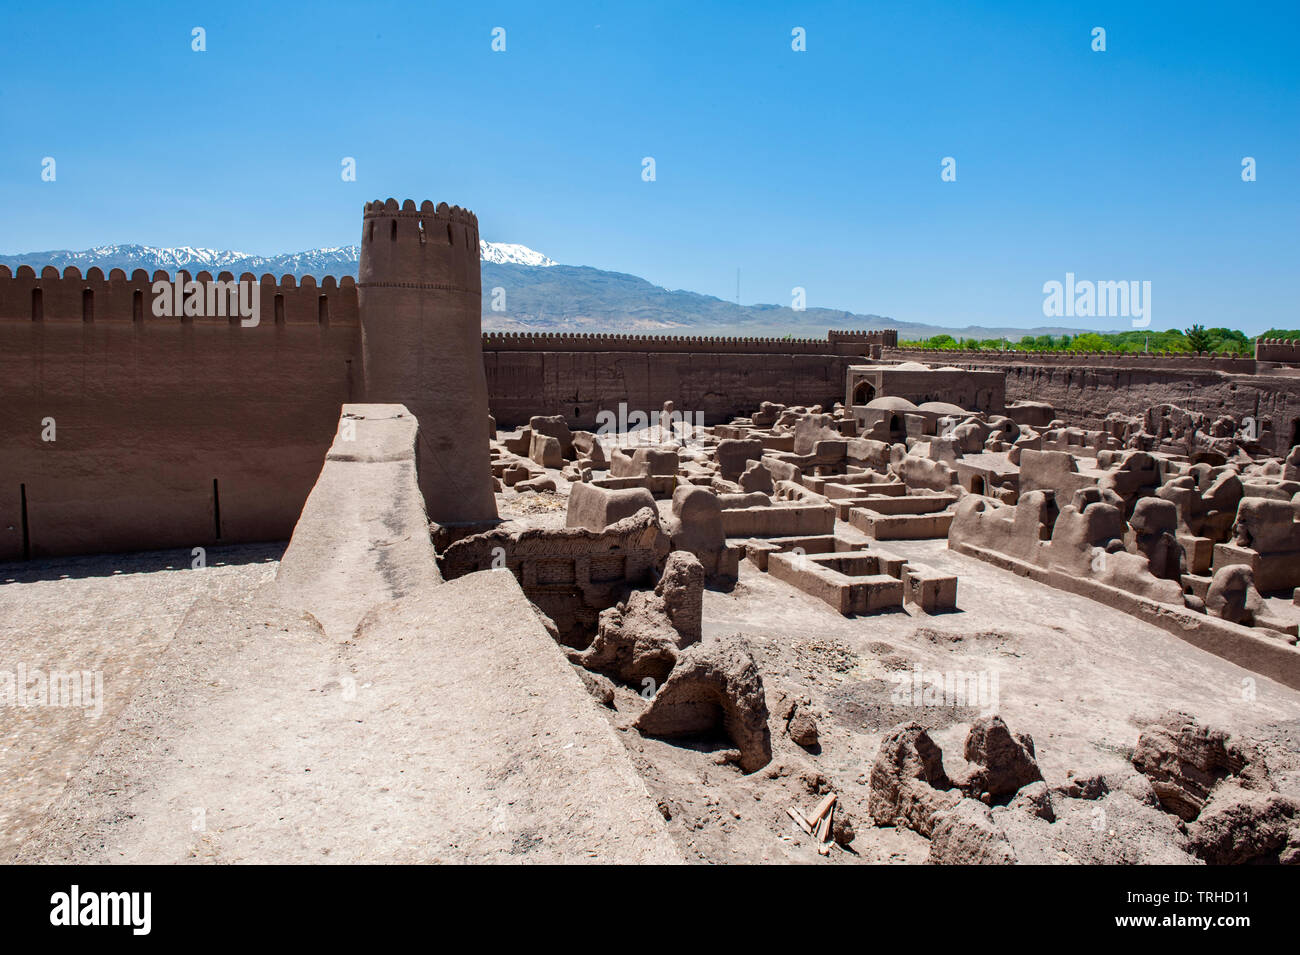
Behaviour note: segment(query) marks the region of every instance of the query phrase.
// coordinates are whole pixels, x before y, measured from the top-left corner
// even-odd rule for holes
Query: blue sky
[[[742,302],[790,303],[793,286],[807,289],[807,303],[948,326],[1044,324],[1042,284],[1073,271],[1080,279],[1151,281],[1153,328],[1225,325],[1251,331],[1300,325],[1300,4],[925,2],[871,3],[407,4],[354,2],[308,4],[9,4],[0,52],[0,251],[9,253],[120,242],[204,246],[267,254],[358,242],[362,202],[389,196],[460,203],[477,211],[483,238],[529,245],[560,261],[638,274],[658,284],[734,298],[739,268]],[[341,181],[342,157],[356,157],[357,182]],[[1257,159],[1257,182],[1241,181],[1242,157]],[[941,159],[956,158],[957,181],[941,182]],[[206,29],[207,52],[191,51],[192,27]],[[57,159],[57,181],[40,180],[44,156]],[[492,28],[506,28],[506,52],[491,51]],[[1106,28],[1106,53],[1091,50],[1093,27]],[[806,29],[807,51],[791,51],[793,27]],[[657,181],[642,181],[644,156],[655,157]],[[1129,328],[1124,318],[1092,322],[1097,327]]]

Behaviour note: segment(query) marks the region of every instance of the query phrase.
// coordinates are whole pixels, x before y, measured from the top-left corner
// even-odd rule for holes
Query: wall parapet
[[[105,323],[144,324],[196,322],[204,324],[227,321],[237,325],[239,317],[155,316],[153,284],[160,281],[171,283],[252,282],[258,286],[260,326],[305,324],[359,326],[356,280],[351,276],[300,277],[264,274],[220,272],[214,277],[210,271],[191,272],[135,269],[129,276],[120,268],[111,269],[107,277],[99,267],[92,267],[83,275],[78,267],[70,266],[61,271],[47,265],[38,276],[32,266],[19,266],[15,274],[0,264],[0,322]]]
[[[783,338],[767,337],[683,336],[552,332],[485,332],[483,336],[483,351],[675,352],[734,354],[824,354],[829,355],[862,354],[866,347],[882,342],[869,337],[884,333],[867,332],[848,339]]]
[[[426,288],[443,291],[456,291],[478,298],[481,287],[480,247],[477,217],[472,211],[443,202],[436,204],[427,199],[418,204],[410,198],[400,202],[390,197],[387,201],[376,200],[365,204],[358,273],[360,288]]]
[[[869,344],[877,344],[887,347],[897,347],[898,341],[898,331],[894,329],[885,329],[873,330],[859,329],[857,330],[830,330],[827,334],[828,340],[832,342],[863,342]]]
[[[1131,353],[1103,352],[1045,352],[990,349],[930,349],[901,347],[888,349],[883,357],[905,360],[913,360],[946,365],[966,363],[993,364],[1022,364],[1056,367],[1098,367],[1209,370],[1240,374],[1253,374],[1256,370],[1256,357],[1231,354],[1167,352]]]
[[[1255,341],[1255,360],[1291,364],[1300,364],[1300,340],[1282,339],[1268,339],[1260,338]]]
[[[409,198],[399,203],[394,197],[386,200],[376,200],[365,203],[363,207],[363,218],[401,216],[433,219],[471,224],[477,229],[478,223],[476,215],[471,210],[442,202],[435,204],[430,200],[424,200],[417,206],[413,199]]]

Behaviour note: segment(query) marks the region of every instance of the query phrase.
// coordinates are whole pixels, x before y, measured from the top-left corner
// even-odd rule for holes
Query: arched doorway
[[[861,380],[854,386],[852,405],[865,405],[874,399],[875,395],[875,388],[868,380]]]

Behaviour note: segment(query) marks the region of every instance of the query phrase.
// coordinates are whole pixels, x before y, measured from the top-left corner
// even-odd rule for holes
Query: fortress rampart
[[[831,332],[823,339],[752,337],[666,336],[621,334],[535,333],[489,332],[483,335],[483,351],[670,353],[784,355],[843,355],[861,358],[872,345],[886,346],[897,339],[897,332],[890,330],[857,333]]]
[[[448,409],[445,396],[483,393],[500,426],[511,427],[539,414],[561,414],[575,427],[595,429],[600,411],[656,411],[666,400],[712,424],[754,410],[763,400],[828,405],[843,398],[847,368],[872,357],[1006,372],[1006,398],[1048,401],[1070,421],[1097,426],[1111,410],[1133,415],[1166,400],[1195,410],[1269,419],[1276,454],[1300,439],[1300,376],[1286,366],[1300,363],[1296,343],[1260,341],[1255,357],[1055,354],[898,349],[895,331],[832,331],[823,339],[573,334],[481,333],[477,219],[464,208],[388,201],[366,204],[361,280],[240,275],[256,287],[260,321],[247,326],[240,316],[154,315],[155,281],[211,283],[213,276],[100,270],[0,268],[0,396],[6,409],[0,433],[0,559],[288,539],[334,436],[342,403],[400,399],[415,411],[429,442],[420,459],[425,499],[452,500],[457,483],[479,481],[447,467],[457,433],[469,428],[466,410]],[[488,520],[486,499],[434,516],[448,522]],[[455,378],[466,363],[441,359],[453,351],[481,358],[482,377]],[[215,281],[237,280],[225,271]]]
[[[99,268],[90,268],[84,276],[78,268],[70,267],[61,272],[51,267],[44,268],[39,276],[29,266],[21,266],[13,274],[7,266],[0,265],[0,322],[19,323],[25,321],[67,324],[141,323],[142,327],[189,321],[188,316],[155,316],[153,308],[155,282],[249,282],[257,284],[260,297],[260,322],[281,325],[358,326],[359,320],[355,282],[349,275],[341,279],[304,277],[243,274],[237,277],[224,271],[215,276],[205,270],[197,273],[156,271],[152,275],[139,268],[128,277],[121,269],[112,269],[106,278]],[[229,316],[232,322],[238,325],[238,317]],[[195,321],[213,321],[199,316]]]
[[[45,270],[40,277],[23,267],[13,277],[0,267],[0,396],[6,410],[0,435],[0,558],[167,547],[202,547],[213,543],[287,538],[319,471],[319,462],[335,431],[340,403],[357,399],[360,382],[360,328],[353,280],[256,279],[261,308],[259,325],[243,327],[239,318],[155,317],[151,281],[171,279],[166,273],[111,273]]]
[[[840,395],[847,365],[897,337],[890,332],[836,332],[822,340],[632,336],[480,334],[477,222],[465,209],[391,202],[367,203],[363,224],[363,278],[243,276],[89,269],[0,269],[0,395],[7,412],[0,427],[0,559],[288,539],[333,438],[343,402],[404,400],[423,424],[422,481],[428,500],[462,502],[436,517],[451,522],[490,519],[489,501],[465,503],[447,469],[456,432],[466,427],[464,413],[447,409],[445,397],[485,388],[490,408],[503,425],[524,423],[534,414],[563,414],[577,427],[595,428],[597,412],[620,405],[652,412],[668,399],[715,422],[750,411],[765,399],[830,404]],[[154,315],[154,282],[213,282],[255,282],[260,321],[246,326],[240,316]],[[460,361],[439,362],[452,344],[463,353],[483,351],[479,382],[449,379]],[[450,491],[430,486],[438,473]]]

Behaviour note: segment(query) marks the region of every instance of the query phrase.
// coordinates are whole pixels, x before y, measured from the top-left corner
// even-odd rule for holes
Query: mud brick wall
[[[1262,436],[1264,445],[1274,454],[1283,455],[1300,440],[1300,376],[1259,364],[1255,359],[1218,356],[1065,354],[983,351],[979,352],[885,349],[885,357],[982,370],[998,369],[1005,372],[1007,404],[1023,399],[1051,403],[1059,417],[1076,425],[1098,428],[1110,412],[1139,415],[1154,404],[1170,403],[1214,417],[1227,414],[1239,420],[1252,416],[1261,427],[1271,426]]]
[[[0,272],[0,445],[0,560],[78,553],[105,552],[287,539],[317,476],[336,429],[340,408],[359,386],[360,330],[352,281],[262,277],[260,324],[245,328],[236,319],[154,317],[151,283],[168,275],[134,274],[45,270],[41,277],[22,267],[14,277]],[[42,440],[47,419],[53,419],[55,441]]]
[[[599,411],[608,410],[617,415],[620,403],[626,403],[628,412],[642,411],[654,417],[665,401],[673,401],[676,410],[691,415],[703,413],[705,425],[752,413],[764,401],[829,406],[842,400],[847,367],[863,360],[860,351],[856,356],[827,354],[824,342],[822,353],[785,353],[634,350],[614,351],[520,350],[484,348],[490,408],[500,427],[507,428],[525,424],[532,415],[563,415],[572,427],[595,430]]]
[[[154,317],[152,284],[169,274],[58,270],[0,267],[0,509],[0,559],[288,539],[334,436],[341,404],[364,399],[362,316],[354,280],[242,275],[258,287],[260,324],[246,328],[235,318]],[[885,357],[1005,373],[1007,401],[1046,400],[1068,421],[1096,428],[1112,410],[1134,415],[1159,402],[1271,424],[1264,441],[1278,455],[1300,440],[1300,376],[1285,365],[1297,351],[1291,343],[1260,342],[1257,357],[1062,355],[1003,352],[937,352],[896,348],[896,331],[831,331],[825,339],[720,338],[616,335],[488,334],[481,338],[490,409],[503,428],[524,424],[533,415],[561,414],[575,427],[594,429],[600,411],[656,412],[667,401],[710,424],[753,412],[762,401],[828,406],[843,399],[847,369],[882,349]],[[426,381],[431,395],[447,383]]]
[[[1300,364],[1300,341],[1279,339],[1257,339],[1255,347],[1255,359],[1260,362],[1271,362],[1290,365]]]
[[[44,269],[39,276],[26,265],[15,272],[0,266],[0,429],[0,560],[288,539],[334,438],[341,405],[366,398],[360,294],[354,279],[239,276],[258,287],[259,325],[244,328],[239,318],[154,316],[154,282],[174,279],[165,272]],[[600,409],[654,412],[667,400],[711,423],[752,411],[764,400],[830,404],[841,396],[846,366],[872,350],[896,342],[896,332],[839,331],[819,340],[624,336],[485,335],[483,345],[491,408],[503,426],[526,422],[534,414],[564,414],[576,426],[594,428]],[[382,301],[370,303],[372,355],[399,311]],[[433,371],[428,382],[405,385],[412,408],[449,386]],[[394,213],[395,235],[414,222],[422,230],[443,212],[404,209]],[[415,274],[379,284],[398,289],[426,287]],[[210,282],[213,275],[180,273],[174,280]]]

